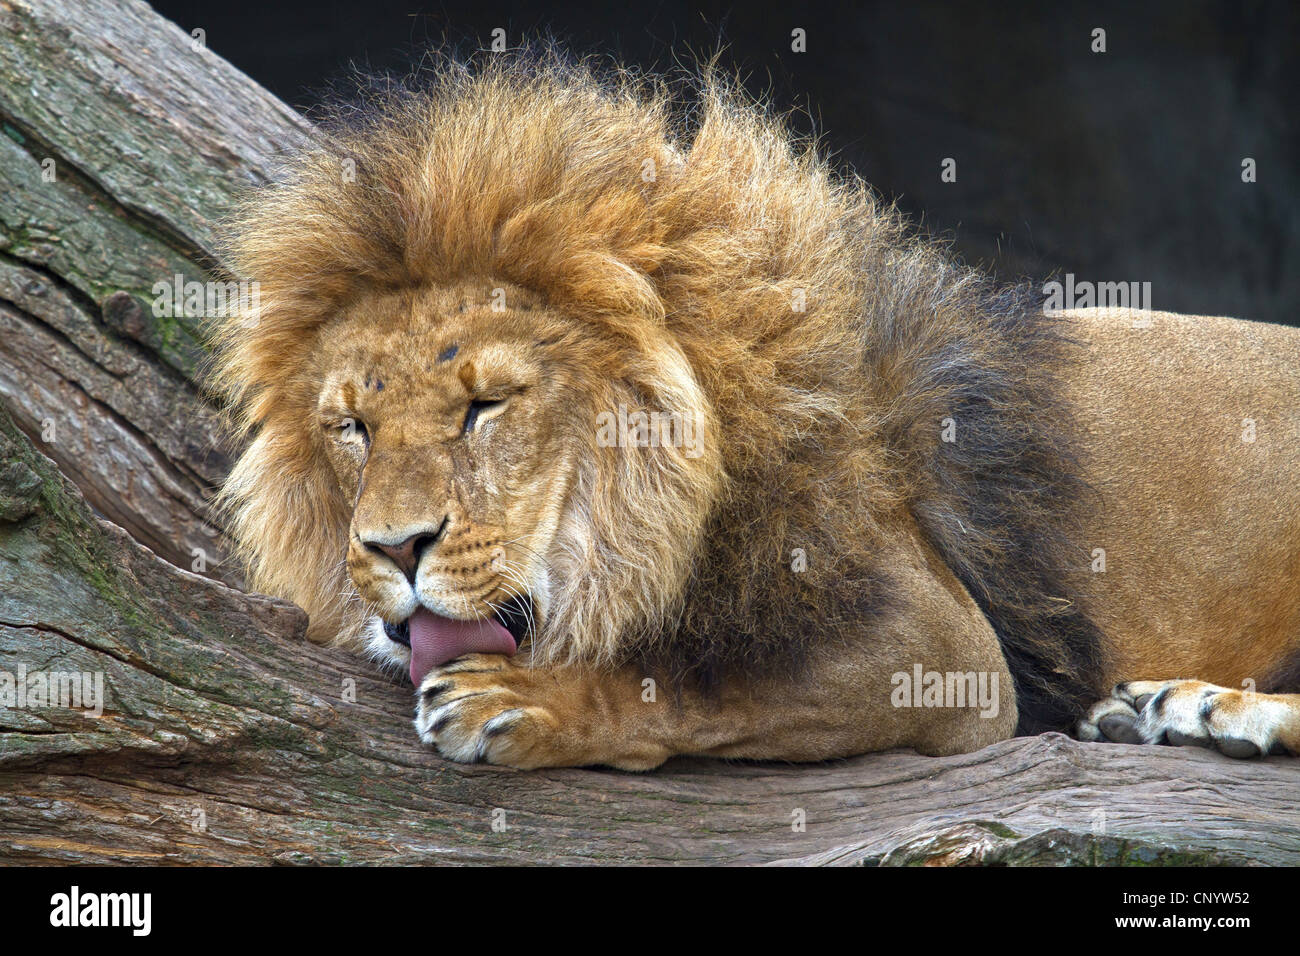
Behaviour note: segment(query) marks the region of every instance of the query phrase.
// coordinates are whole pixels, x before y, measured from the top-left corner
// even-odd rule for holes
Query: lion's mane
[[[1066,345],[1031,294],[998,286],[909,230],[894,209],[789,133],[785,123],[710,71],[681,88],[544,54],[521,54],[437,67],[414,87],[374,94],[324,123],[317,141],[289,161],[283,179],[254,193],[232,226],[231,270],[260,284],[260,313],[217,328],[217,382],[250,442],[223,494],[255,586],[291,598],[308,610],[316,637],[346,636],[358,613],[342,564],[349,510],[310,436],[313,387],[303,374],[315,330],[363,285],[394,286],[478,278],[511,281],[635,344],[651,359],[667,345],[689,363],[713,419],[711,474],[695,476],[699,495],[659,497],[650,475],[598,474],[584,493],[607,499],[584,511],[607,567],[570,586],[586,610],[571,616],[567,650],[596,658],[637,657],[708,684],[728,673],[797,668],[814,641],[853,637],[891,602],[890,572],[877,558],[884,515],[908,514],[991,619],[1015,675],[1024,729],[1062,726],[1096,692],[1098,641],[1065,572],[1081,564],[1071,521],[1085,497],[1069,447],[1070,423],[1051,378]],[[802,549],[808,570],[791,571],[793,550]],[[637,612],[613,617],[600,609],[616,604]],[[956,427],[956,442],[940,439],[947,419]]]

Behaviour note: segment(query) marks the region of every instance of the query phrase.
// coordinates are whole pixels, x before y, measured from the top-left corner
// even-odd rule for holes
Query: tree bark
[[[218,222],[242,187],[264,181],[278,151],[301,138],[308,126],[293,111],[142,3],[71,0],[0,0],[0,229],[0,396],[22,428],[76,482],[93,506],[165,558],[236,584],[239,571],[226,563],[221,530],[208,520],[207,499],[230,465],[215,409],[200,387],[205,354],[199,317],[156,315],[154,284],[204,280],[218,263]]]
[[[1300,863],[1299,762],[1279,757],[1240,763],[1197,749],[1085,745],[1057,735],[1013,740],[967,755],[936,760],[898,751],[807,767],[676,760],[651,775],[574,770],[527,773],[447,763],[419,744],[411,727],[412,692],[355,657],[305,642],[303,614],[290,605],[187,572],[196,550],[210,554],[209,571],[234,584],[239,575],[217,562],[224,544],[206,512],[206,497],[228,467],[217,411],[199,386],[205,356],[197,320],[154,316],[151,288],[176,276],[201,280],[218,263],[216,222],[240,186],[266,178],[277,151],[308,132],[296,114],[140,3],[0,1],[0,403],[0,532],[0,863],[652,862],[657,863]],[[43,700],[32,676],[100,674],[105,697],[100,714]]]

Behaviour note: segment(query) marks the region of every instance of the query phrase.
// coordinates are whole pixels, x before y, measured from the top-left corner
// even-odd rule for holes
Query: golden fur
[[[315,640],[386,648],[366,622],[409,615],[389,562],[363,543],[376,527],[415,528],[431,514],[454,514],[462,547],[437,556],[439,580],[462,580],[466,615],[489,614],[493,597],[528,587],[538,611],[529,656],[473,672],[500,674],[508,701],[475,717],[481,731],[444,744],[453,676],[433,674],[422,691],[422,732],[449,755],[528,765],[593,762],[644,768],[677,751],[809,759],[902,744],[937,753],[972,747],[1021,729],[1064,728],[1109,687],[1117,655],[1091,616],[1087,532],[1099,502],[1088,492],[1069,383],[1085,379],[1065,323],[1042,315],[1027,290],[1003,290],[916,236],[857,179],[837,174],[812,147],[793,144],[782,123],[709,74],[699,83],[697,108],[685,113],[667,85],[526,55],[440,69],[419,91],[385,94],[338,118],[275,185],[255,192],[231,229],[233,271],[260,284],[260,312],[219,327],[217,382],[250,442],[222,494],[255,587],[291,599],[308,611]],[[855,710],[852,687],[907,669],[927,653],[937,665],[1010,671],[1002,718],[970,725],[964,716]],[[648,448],[606,447],[594,422],[622,406],[692,422],[697,442]],[[601,721],[574,703],[625,688],[635,698],[645,673],[672,678],[680,708],[653,734],[631,699],[608,705]],[[770,728],[756,732],[806,696],[808,709],[839,708],[854,729]],[[467,401],[508,400],[493,427],[461,435]],[[537,669],[575,677],[563,707],[538,703]],[[536,718],[529,744],[491,741],[514,713]],[[606,728],[598,743],[545,746],[585,719]],[[757,687],[772,688],[769,709],[753,705]],[[351,420],[380,423],[358,442]]]

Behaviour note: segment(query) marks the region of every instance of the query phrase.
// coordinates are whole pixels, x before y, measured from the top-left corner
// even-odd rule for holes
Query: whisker
[[[502,575],[507,579],[501,582],[501,587],[520,599],[526,622],[525,636],[531,640],[537,635],[537,629],[534,609],[527,584],[523,579],[521,570],[516,568],[508,562],[502,562]],[[522,589],[522,593],[513,586],[517,584]]]

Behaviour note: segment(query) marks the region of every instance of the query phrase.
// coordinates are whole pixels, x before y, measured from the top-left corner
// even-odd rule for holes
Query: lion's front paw
[[[485,762],[528,769],[558,764],[559,723],[554,713],[529,695],[531,681],[525,669],[513,664],[503,655],[465,655],[427,674],[418,692],[415,725],[421,740],[436,747],[444,757],[463,762]]]
[[[1082,739],[1129,743],[1162,743],[1211,747],[1231,757],[1243,758],[1292,751],[1300,715],[1296,710],[1300,699],[1290,695],[1272,695],[1233,690],[1194,680],[1134,681],[1115,686],[1111,696],[1095,705],[1077,728]]]

